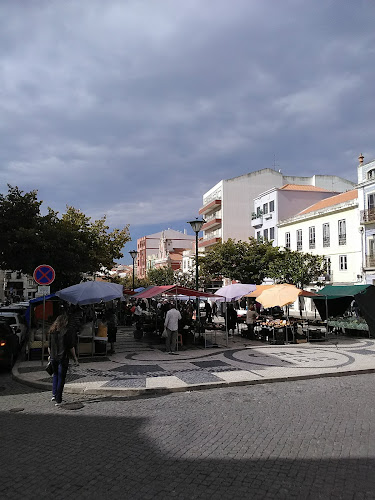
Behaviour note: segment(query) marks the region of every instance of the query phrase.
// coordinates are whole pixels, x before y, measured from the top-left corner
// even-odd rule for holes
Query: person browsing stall
[[[166,344],[166,351],[170,354],[176,354],[177,339],[178,329],[178,323],[180,319],[181,321],[181,316],[180,312],[176,308],[176,306],[173,302],[170,306],[170,308],[166,314],[164,325],[167,331]]]

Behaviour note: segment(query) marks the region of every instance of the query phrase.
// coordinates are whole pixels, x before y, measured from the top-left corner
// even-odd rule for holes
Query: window
[[[297,237],[297,251],[300,250],[302,250],[302,229],[298,229],[296,233]]]
[[[339,258],[339,268],[342,272],[342,270],[347,270],[347,256],[345,255],[340,255]]]
[[[315,227],[313,226],[311,227],[309,227],[309,249],[314,249],[315,247]]]
[[[274,212],[274,200],[273,200],[269,202],[269,212]]]
[[[375,169],[371,169],[373,170],[369,170],[367,173],[367,179],[374,179],[375,177]]]
[[[261,206],[257,207],[256,212],[257,218],[261,216],[262,215],[262,211],[260,207]]]
[[[338,221],[338,233],[339,245],[345,245],[346,243],[346,220],[344,219]]]
[[[291,248],[290,239],[290,232],[286,232],[288,233],[285,233],[285,248],[289,249]]]
[[[375,194],[373,193],[368,195],[368,209],[370,210],[375,208]]]
[[[268,203],[264,203],[266,204],[263,204],[263,213],[264,215],[268,213]]]
[[[257,231],[257,241],[260,242],[261,240],[261,236],[260,231]]]
[[[330,230],[329,223],[324,223],[323,226],[323,247],[329,247],[330,245]]]
[[[270,240],[274,240],[275,238],[275,228],[273,227],[271,227],[269,231],[270,231]]]
[[[331,277],[332,272],[331,265],[331,258],[329,257],[325,257],[326,265],[326,274],[327,272],[326,280],[328,277],[328,281]]]
[[[263,233],[264,241],[268,241],[268,229],[265,229]]]

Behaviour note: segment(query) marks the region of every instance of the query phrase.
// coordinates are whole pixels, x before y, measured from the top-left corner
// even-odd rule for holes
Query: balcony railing
[[[254,218],[252,218],[251,222],[251,226],[255,228],[259,228],[262,227],[263,223],[263,215],[261,215]]]
[[[361,223],[368,223],[375,222],[375,208],[369,208],[371,209],[363,210],[360,213],[361,219]]]
[[[342,234],[344,235],[339,235],[339,245],[346,245],[346,234]]]
[[[309,249],[315,249],[315,240],[310,240],[309,243]]]
[[[323,237],[323,247],[329,247],[330,245],[330,237]]]
[[[220,206],[221,208],[221,203],[222,203],[221,199],[214,199],[200,208],[199,213],[200,215],[205,214],[206,214],[215,210],[217,211]]]
[[[366,268],[375,268],[375,256],[367,256],[366,259]]]
[[[301,251],[302,249],[302,242],[298,241],[297,242],[297,251]]]

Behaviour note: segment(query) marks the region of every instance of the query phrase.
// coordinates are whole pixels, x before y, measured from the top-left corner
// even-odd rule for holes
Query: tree
[[[34,190],[24,194],[19,188],[8,185],[8,195],[0,194],[0,269],[6,269],[23,271],[31,273],[36,266],[35,256],[38,255],[40,245],[41,227],[40,206],[42,202],[37,200],[37,191]]]
[[[325,274],[326,270],[326,262],[323,256],[316,255],[295,251],[286,250],[283,252],[279,251],[278,257],[274,262],[270,264],[268,271],[268,276],[273,279],[276,283],[287,283],[292,284],[302,289],[309,284],[317,281],[319,277]]]
[[[17,187],[8,186],[8,192],[6,196],[0,194],[0,231],[2,235],[0,242],[0,250],[1,268],[21,271],[28,274],[32,274],[34,269],[41,264],[50,264],[55,270],[57,276],[52,286],[53,291],[74,284],[80,281],[83,273],[94,273],[100,271],[102,267],[112,268],[115,260],[123,256],[121,251],[126,242],[130,241],[129,228],[128,224],[124,228],[110,231],[105,218],[93,221],[79,210],[68,206],[66,213],[61,216],[50,208],[45,216],[41,216],[40,209],[42,202],[37,200],[37,190],[25,194]]]
[[[204,276],[206,280],[224,277],[244,283],[249,283],[260,284],[268,275],[268,271],[269,265],[278,257],[278,249],[272,245],[272,242],[259,242],[254,238],[250,237],[248,242],[237,241],[230,239],[223,243],[218,243],[214,246],[208,249],[205,256],[199,258],[201,269],[200,273]]]
[[[166,285],[170,285],[174,284],[174,274],[173,270],[171,266],[165,266],[167,267],[156,268],[150,269],[147,274],[147,277],[151,285],[156,285],[161,286]]]

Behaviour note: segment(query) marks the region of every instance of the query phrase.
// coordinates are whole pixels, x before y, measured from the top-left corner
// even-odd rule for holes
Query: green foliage
[[[94,222],[80,211],[72,207],[67,207],[67,211],[59,218],[58,213],[49,208],[47,215],[42,216],[40,212],[41,201],[37,201],[37,190],[25,194],[17,187],[8,186],[8,195],[0,195],[0,232],[2,236],[0,243],[0,264],[2,269],[18,270],[31,275],[34,269],[41,264],[50,264],[55,270],[57,276],[51,287],[53,291],[79,282],[83,273],[91,274],[100,271],[102,267],[112,268],[115,260],[122,257],[121,249],[130,238],[128,225],[121,230],[115,229],[110,232],[104,217]]]
[[[287,283],[292,284],[302,289],[310,283],[316,282],[326,271],[326,262],[323,256],[314,255],[296,251],[285,250],[284,252],[279,252],[278,257],[274,262],[269,265],[268,276],[273,279],[276,283]]]
[[[147,272],[147,278],[152,286],[153,285],[163,286],[164,285],[170,285],[174,284],[174,274],[173,269],[169,266],[164,267],[151,269]]]
[[[272,246],[272,242],[259,242],[254,238],[249,238],[248,242],[237,241],[230,239],[223,243],[219,243],[208,249],[204,257],[200,257],[199,261],[201,270],[200,273],[207,281],[224,277],[246,283],[260,284],[268,275],[268,269],[271,263],[277,259],[278,253],[278,249]]]

